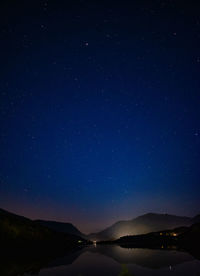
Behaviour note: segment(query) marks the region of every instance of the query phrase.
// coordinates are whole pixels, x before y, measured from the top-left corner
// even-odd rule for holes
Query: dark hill
[[[200,223],[200,215],[198,215],[193,218],[192,219],[193,224]]]
[[[194,247],[194,245],[199,247],[200,233],[200,223],[195,223],[197,224],[194,224],[190,227],[179,236],[179,241],[180,239],[181,243],[187,246],[187,248]]]
[[[81,243],[85,241],[78,236],[61,233],[52,230],[44,226],[43,226],[36,222],[24,217],[13,214],[2,209],[0,209],[0,239],[1,247],[3,246],[6,248],[12,247],[13,248],[41,248],[45,249],[50,248],[68,248],[77,247]]]
[[[58,232],[74,235],[79,236],[83,238],[85,238],[85,235],[78,230],[73,224],[69,223],[59,222],[55,221],[37,220],[36,221],[36,222],[43,226],[48,227],[48,228]]]
[[[176,228],[172,230],[163,230],[158,232],[154,232],[140,235],[124,236],[110,243],[110,244],[114,244],[114,243],[118,244],[123,247],[128,248],[150,248],[159,249],[157,248],[166,249],[170,249],[183,250],[189,252],[194,256],[199,259],[200,257],[199,249],[200,227],[200,223],[196,223],[189,227],[182,227]]]

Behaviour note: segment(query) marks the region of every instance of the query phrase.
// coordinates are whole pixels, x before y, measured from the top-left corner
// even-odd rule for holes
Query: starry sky
[[[0,207],[34,219],[38,218],[72,222],[84,233],[100,230],[118,220],[130,219],[147,212],[170,213],[180,215],[194,216],[200,212],[200,84],[200,8],[197,1],[156,0],[116,1],[89,1],[85,0],[61,1],[50,0],[26,1],[2,0],[0,10],[0,64]]]

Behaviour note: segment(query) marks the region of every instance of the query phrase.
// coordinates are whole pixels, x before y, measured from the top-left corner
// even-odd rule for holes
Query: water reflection
[[[200,275],[200,261],[195,259],[191,254],[174,250],[142,249],[131,249],[108,245],[107,246],[97,245],[98,246],[93,246],[69,253],[66,256],[57,258],[38,258],[33,257],[27,258],[19,258],[1,259],[0,268],[0,275],[9,276],[25,275],[54,276],[95,276],[109,275],[112,276],[133,276],[138,275],[142,276],[151,275],[163,276],[174,275]]]
[[[119,263],[124,264],[136,264],[141,266],[150,268],[154,269],[164,267],[172,266],[182,263],[186,262],[191,261],[194,259],[190,254],[183,252],[179,252],[174,250],[140,249],[134,249],[136,248],[131,249],[123,248],[119,246],[102,246],[104,247],[98,246],[98,248],[91,248],[87,250],[91,250],[89,251],[96,253],[94,252],[100,253],[109,257],[110,257]]]

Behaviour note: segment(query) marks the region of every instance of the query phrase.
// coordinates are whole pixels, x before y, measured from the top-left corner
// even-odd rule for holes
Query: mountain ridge
[[[150,232],[159,231],[165,229],[172,229],[178,227],[185,226],[189,226],[196,222],[200,222],[200,215],[197,215],[194,217],[181,216],[164,213],[165,214],[159,213],[146,213],[135,218],[128,220],[121,220],[115,223],[101,231],[94,233],[89,234],[87,237],[92,240],[105,240],[116,239],[121,236],[128,235],[132,235],[145,234]]]
[[[38,223],[28,218],[18,215],[12,213],[2,209],[0,209],[0,241],[1,245],[5,248],[9,248],[9,247],[22,249],[23,248],[40,248],[41,250],[45,250],[49,248],[67,248],[78,247],[79,243],[83,243],[86,241],[81,237],[76,235],[64,233],[61,233]]]
[[[61,222],[50,220],[42,220],[40,219],[36,220],[32,220],[23,216],[17,215],[0,208],[0,218],[2,213],[16,219],[24,220],[24,222],[32,222],[56,232],[60,232],[62,234],[66,234],[78,236],[85,239],[96,240],[98,241],[103,240],[110,240],[120,238],[121,236],[146,234],[152,232],[159,231],[165,229],[171,229],[184,226],[189,226],[195,223],[200,222],[200,214],[195,215],[197,216],[192,217],[173,215],[165,213],[154,213],[150,212],[139,216],[129,220],[121,220],[116,222],[111,225],[100,231],[95,233],[91,233],[87,235],[83,233],[75,226],[71,223],[67,222]]]
[[[82,237],[83,238],[85,238],[87,236],[81,232],[78,228],[71,223],[66,222],[62,222],[50,220],[35,220],[35,222],[39,223],[39,224],[49,228],[50,229],[51,229],[58,232],[70,234]]]

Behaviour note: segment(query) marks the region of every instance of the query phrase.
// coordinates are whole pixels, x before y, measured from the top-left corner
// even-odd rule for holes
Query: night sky
[[[0,5],[0,59],[1,63],[0,84],[0,207],[30,218],[40,218],[71,222],[85,232],[100,230],[118,220],[130,219],[148,212],[155,212],[194,216],[200,212],[200,12],[198,1],[147,0],[129,1],[46,1],[15,1],[3,0]]]

